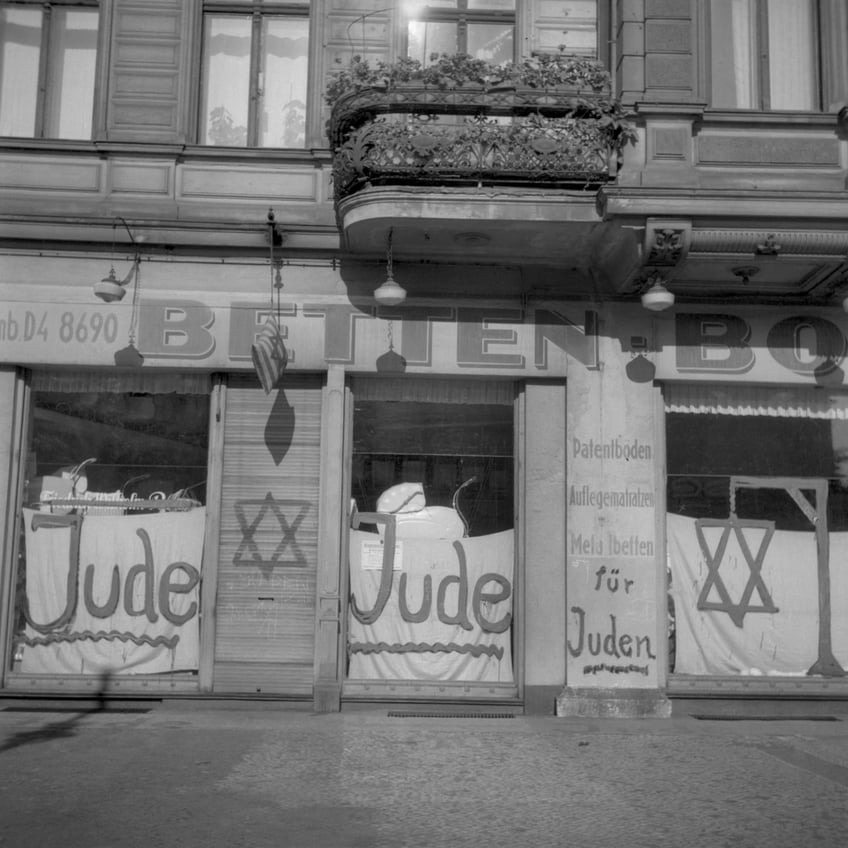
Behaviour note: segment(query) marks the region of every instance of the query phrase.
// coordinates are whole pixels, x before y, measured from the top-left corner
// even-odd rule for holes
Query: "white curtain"
[[[756,54],[752,21],[756,19],[754,4],[757,0],[713,0],[710,4],[710,38],[712,106],[719,108],[754,108],[755,83],[752,75],[756,67],[753,58]]]
[[[815,0],[768,0],[768,27],[770,102],[771,109],[808,110],[816,108],[816,58],[815,53],[816,37]]]
[[[752,39],[753,32],[752,20],[756,20],[755,12],[752,8],[752,4],[756,0],[730,0],[730,12],[732,33],[734,86],[735,90],[734,103],[739,108],[754,108],[755,104],[753,94],[755,89],[752,77],[756,66],[752,59],[756,55]]]
[[[0,53],[0,136],[32,136],[35,130],[42,22],[43,13],[40,8],[2,8],[0,12],[0,30],[3,36],[3,49]]]

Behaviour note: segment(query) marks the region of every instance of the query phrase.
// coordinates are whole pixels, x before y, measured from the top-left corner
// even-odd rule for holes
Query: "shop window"
[[[197,671],[199,644],[199,589],[205,520],[209,403],[208,378],[61,376],[38,374],[33,376],[31,425],[22,502],[12,670],[40,674],[126,674]]]
[[[352,497],[354,505],[350,541],[351,607],[348,650],[350,679],[512,682],[512,608],[514,579],[513,424],[513,384],[458,381],[356,381],[354,386]]]
[[[768,676],[843,676],[848,670],[848,573],[839,565],[848,559],[848,395],[820,389],[696,386],[667,389],[667,518],[674,671],[685,674]]]
[[[0,135],[31,138],[90,139],[92,134],[99,20],[99,9],[96,3],[27,2],[0,4]]]
[[[307,56],[309,33],[308,4],[261,4],[237,0],[229,3],[208,3],[204,5],[202,79],[200,122],[200,144],[217,146],[273,148],[301,148],[305,146],[307,79]]]
[[[767,110],[794,110],[811,111],[820,109],[819,22],[817,0],[710,0],[710,19],[711,105],[717,108]]]

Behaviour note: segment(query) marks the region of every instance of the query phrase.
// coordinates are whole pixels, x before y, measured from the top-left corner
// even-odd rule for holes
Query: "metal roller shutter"
[[[317,554],[322,381],[319,375],[287,375],[281,388],[267,396],[253,377],[231,377],[227,389],[213,687],[216,692],[273,693],[295,696],[312,694]]]

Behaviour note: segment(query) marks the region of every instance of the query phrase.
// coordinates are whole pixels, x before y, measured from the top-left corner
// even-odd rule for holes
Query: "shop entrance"
[[[514,383],[464,380],[384,380],[373,378],[353,381],[351,489],[351,518],[348,537],[349,603],[347,621],[345,694],[384,694],[389,697],[407,693],[438,697],[515,697],[515,564]]]

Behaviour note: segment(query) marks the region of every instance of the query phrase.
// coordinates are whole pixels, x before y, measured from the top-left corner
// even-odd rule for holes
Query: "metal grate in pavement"
[[[713,721],[815,721],[838,722],[843,720],[839,717],[830,715],[776,715],[772,714],[764,715],[748,715],[744,714],[734,715],[708,714],[692,714],[691,718],[698,720]]]
[[[425,712],[389,711],[387,715],[391,718],[441,718],[464,719],[472,718],[475,719],[510,719],[514,718],[514,714],[504,713],[482,713],[468,712],[464,713],[456,712]]]

